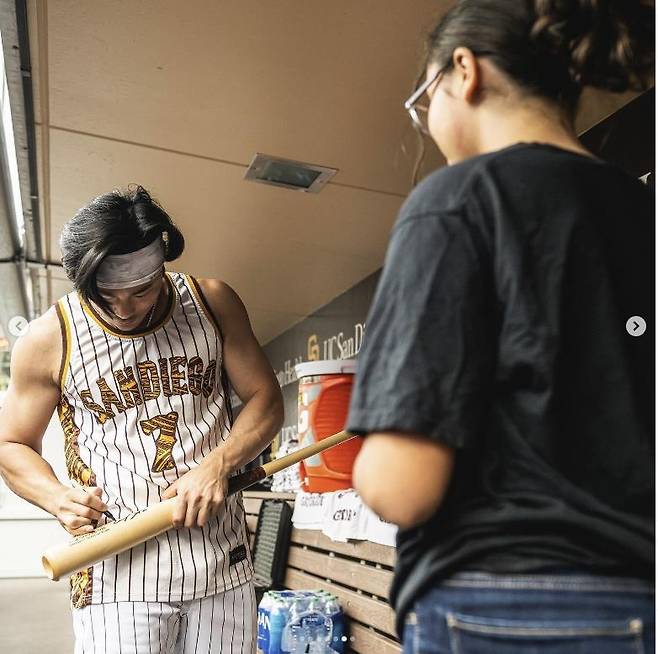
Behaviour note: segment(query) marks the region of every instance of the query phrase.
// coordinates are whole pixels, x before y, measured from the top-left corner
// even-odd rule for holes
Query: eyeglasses
[[[415,126],[425,134],[429,135],[428,118],[429,106],[418,104],[419,99],[425,94],[430,86],[439,79],[445,70],[445,68],[437,70],[435,75],[428,79],[405,101],[404,106]]]

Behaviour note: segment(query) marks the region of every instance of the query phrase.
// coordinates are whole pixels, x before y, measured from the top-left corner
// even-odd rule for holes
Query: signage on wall
[[[349,336],[346,336],[345,332],[341,331],[326,338],[322,339],[315,333],[307,337],[306,357],[299,355],[284,361],[281,369],[275,372],[279,384],[282,388],[298,381],[293,366],[308,361],[343,359],[350,359],[356,357],[362,345],[365,328],[365,322],[356,322],[353,327]]]
[[[264,346],[264,350],[274,370],[284,396],[284,424],[280,436],[285,441],[297,437],[297,377],[295,373],[295,365],[308,361],[335,359],[351,359],[356,357],[362,346],[366,330],[366,319],[380,273],[378,270]]]

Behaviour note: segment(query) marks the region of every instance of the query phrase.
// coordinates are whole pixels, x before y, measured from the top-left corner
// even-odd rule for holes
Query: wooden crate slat
[[[395,614],[388,604],[342,587],[337,584],[327,582],[320,578],[289,567],[286,571],[285,584],[290,589],[323,589],[337,596],[346,615],[351,618],[372,626],[395,637]]]
[[[258,516],[256,515],[247,514],[246,519],[247,527],[250,532],[255,532],[258,520]]]
[[[402,650],[401,645],[397,642],[353,621],[349,629],[350,637],[349,648],[353,651],[359,654],[401,654]]]
[[[327,578],[379,596],[383,598],[387,598],[393,574],[390,570],[380,569],[336,556],[332,557],[327,554],[305,549],[294,545],[289,548],[288,565],[317,575],[323,578]]]
[[[366,541],[355,541],[344,543],[332,541],[319,530],[306,530],[293,528],[291,539],[294,543],[315,547],[322,550],[331,551],[364,560],[382,564],[393,567],[395,561],[395,548]]]
[[[251,498],[245,497],[243,500],[245,510],[247,514],[253,514],[258,515],[260,508],[261,504],[263,500],[259,498]]]

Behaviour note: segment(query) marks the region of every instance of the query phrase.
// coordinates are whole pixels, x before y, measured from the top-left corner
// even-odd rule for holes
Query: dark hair
[[[435,63],[441,68],[450,69],[454,50],[462,45],[477,55],[486,56],[524,91],[554,101],[573,118],[583,87],[591,86],[616,92],[645,89],[651,82],[654,59],[654,4],[652,0],[458,0],[453,8],[443,16],[427,38],[423,75],[428,64]]]
[[[639,0],[460,0],[441,20],[429,36],[427,63],[433,62],[447,68],[451,67],[453,51],[461,45],[478,54],[486,55],[519,86],[530,93],[556,101],[572,115],[584,86],[591,86],[617,92],[645,89],[653,70],[654,2]]]
[[[128,253],[141,249],[165,233],[166,250],[165,261],[172,261],[178,258],[184,250],[184,237],[170,217],[142,186],[131,186],[124,190],[116,190],[93,199],[88,205],[82,208],[64,225],[60,238],[63,270],[86,301],[91,300],[110,313],[109,307],[99,295],[95,278],[98,267],[107,255]]]

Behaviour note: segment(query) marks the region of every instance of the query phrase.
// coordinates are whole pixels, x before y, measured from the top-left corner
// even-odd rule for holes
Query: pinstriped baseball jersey
[[[175,480],[200,464],[206,454],[230,437],[230,407],[222,361],[221,331],[195,279],[180,273],[165,273],[169,302],[163,318],[146,331],[126,335],[109,325],[74,291],[59,300],[56,307],[62,330],[64,347],[60,374],[61,396],[58,412],[65,438],[66,466],[71,479],[85,486],[99,486],[110,511],[119,521],[161,500],[163,491]],[[219,513],[201,529],[170,530],[158,537],[74,575],[71,579],[72,605],[77,608],[92,604],[127,601],[169,602],[195,599],[236,587],[253,577],[241,494],[228,498]]]

